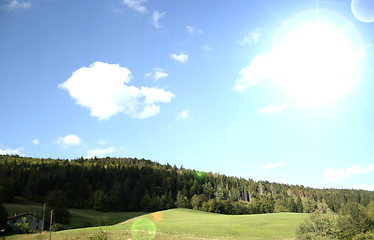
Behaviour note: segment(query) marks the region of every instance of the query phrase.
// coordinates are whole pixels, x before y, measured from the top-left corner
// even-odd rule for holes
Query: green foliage
[[[371,223],[364,208],[356,203],[350,203],[343,206],[340,210],[340,214],[338,220],[338,226],[340,230],[339,237],[341,239],[352,239],[356,235],[361,234],[359,233],[364,233],[370,229]]]
[[[296,233],[297,239],[305,240],[310,239],[310,240],[317,239],[337,239],[339,231],[337,224],[337,215],[330,211],[327,213],[322,214],[320,213],[313,213],[309,219],[305,220],[305,222],[300,224],[296,229]]]
[[[11,191],[9,179],[1,178],[0,179],[0,202],[7,202],[11,200],[12,200],[13,196],[12,195],[12,191]]]
[[[15,223],[16,226],[24,233],[28,233],[29,229],[29,224],[26,217],[22,217],[22,222],[20,223]]]
[[[322,202],[318,201],[317,204],[317,208],[315,212],[322,214],[329,213],[331,212],[331,210],[326,203],[325,200],[322,200]]]
[[[196,210],[200,210],[202,206],[202,202],[199,196],[195,194],[191,199],[191,204],[193,209]]]
[[[148,192],[146,192],[143,197],[141,201],[141,205],[140,206],[143,211],[150,211],[151,207],[150,205],[151,199],[151,198]]]
[[[305,213],[313,213],[317,208],[317,203],[314,199],[310,198],[305,198],[302,202],[303,206],[303,209]]]
[[[260,206],[260,204],[256,198],[252,198],[251,202],[247,205],[247,212],[250,214],[257,214],[261,212],[259,212]]]
[[[8,214],[7,210],[3,207],[2,203],[0,201],[0,230],[3,227],[5,227],[7,223],[7,218]]]
[[[94,225],[99,226],[108,226],[109,224],[109,218],[108,216],[105,216],[101,217],[96,220],[96,224]]]
[[[99,189],[94,192],[94,200],[93,209],[97,210],[102,211],[106,209],[105,206],[105,201],[107,197],[103,190]]]
[[[58,223],[54,223],[56,224],[52,224],[52,229],[50,230],[55,231],[60,231],[69,229],[69,226],[67,225],[62,224]]]
[[[66,225],[69,221],[69,212],[61,210],[69,208],[81,208],[94,209],[102,211],[158,211],[175,207],[199,209],[199,210],[229,214],[286,212],[312,212],[318,208],[320,212],[328,207],[336,212],[350,201],[365,206],[374,200],[374,193],[369,191],[325,189],[315,189],[299,186],[280,184],[226,176],[218,174],[201,172],[158,163],[143,159],[119,158],[85,159],[67,160],[41,159],[4,155],[0,155],[0,166],[7,174],[0,175],[0,196],[4,199],[10,199],[15,196],[19,196],[42,203],[49,198],[48,205],[55,211],[56,221]],[[60,202],[54,195],[61,195]]]
[[[247,214],[247,208],[244,202],[240,201],[237,201],[233,203],[233,210],[232,214]]]
[[[374,224],[374,201],[372,200],[367,206],[367,213],[368,217],[372,224],[373,226]]]
[[[100,230],[97,234],[93,235],[95,236],[90,236],[89,239],[92,240],[107,240],[109,239],[108,234],[108,232],[101,229]]]
[[[175,205],[179,208],[188,208],[190,207],[190,203],[187,197],[180,191],[178,191],[177,198],[177,202],[176,200]]]
[[[275,201],[274,208],[274,212],[278,213],[283,212],[287,212],[288,210],[286,206],[287,204],[285,203],[287,202],[282,199],[278,199]]]
[[[349,203],[340,208],[339,214],[334,213],[330,210],[323,207],[320,203],[321,209],[312,214],[306,221],[298,226],[296,230],[296,235],[298,239],[372,239],[372,234],[368,231],[373,228],[373,226],[364,208],[356,203]]]
[[[271,196],[266,196],[268,197],[260,197],[259,199],[253,198],[252,199],[250,203],[247,206],[248,213],[253,214],[270,213],[274,212],[275,206],[276,206],[274,200]],[[276,210],[279,210],[279,206],[278,209]]]
[[[48,195],[46,200],[47,206],[51,209],[53,209],[53,220],[52,222],[58,223],[63,225],[67,225],[70,223],[71,215],[67,209],[68,205],[68,200],[64,192],[63,192],[59,190],[52,190]],[[49,215],[48,213],[47,215],[47,219],[48,219]]]
[[[369,231],[365,233],[361,233],[353,237],[353,240],[373,240],[374,238],[374,231]]]

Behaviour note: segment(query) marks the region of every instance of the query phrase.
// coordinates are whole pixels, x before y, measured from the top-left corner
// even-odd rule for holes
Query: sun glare
[[[356,31],[349,24],[341,25],[337,25],[319,17],[317,21],[310,21],[298,19],[287,22],[278,35],[273,50],[276,60],[276,67],[274,67],[274,80],[284,91],[292,96],[299,102],[304,103],[319,104],[334,101],[340,98],[350,91],[355,84],[360,74],[362,66],[362,46]]]

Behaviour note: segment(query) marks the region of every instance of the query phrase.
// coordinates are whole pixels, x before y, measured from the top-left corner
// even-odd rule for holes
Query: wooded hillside
[[[19,196],[42,203],[54,189],[60,191],[66,198],[66,206],[72,208],[91,208],[104,211],[153,211],[181,207],[197,209],[205,211],[230,214],[262,213],[279,212],[313,212],[320,204],[326,204],[332,211],[336,212],[347,203],[356,203],[365,206],[374,198],[374,192],[357,190],[319,189],[314,189],[306,187],[260,181],[227,176],[220,174],[202,172],[169,165],[164,165],[144,159],[118,158],[85,159],[81,158],[75,160],[45,159],[22,157],[15,155],[0,155],[0,201],[9,201],[15,196]]]

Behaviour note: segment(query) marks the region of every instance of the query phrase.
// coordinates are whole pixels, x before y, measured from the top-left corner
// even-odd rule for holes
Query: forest
[[[228,176],[221,174],[194,170],[153,162],[149,160],[132,158],[98,158],[88,159],[80,158],[73,160],[31,158],[13,155],[0,155],[0,202],[9,202],[16,196],[42,203],[46,203],[55,210],[67,208],[81,208],[94,209],[102,211],[145,211],[149,212],[174,208],[178,207],[225,214],[254,214],[280,212],[302,212],[311,213],[324,205],[333,212],[337,213],[348,204],[357,204],[365,208],[374,198],[374,192],[370,191],[343,189],[317,189],[296,185],[292,185]],[[68,224],[69,216],[55,220],[63,224]]]

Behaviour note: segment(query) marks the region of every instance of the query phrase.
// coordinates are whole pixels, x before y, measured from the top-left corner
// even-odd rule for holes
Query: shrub
[[[108,233],[107,231],[103,231],[101,228],[100,231],[95,235],[88,238],[91,240],[106,240],[110,239],[108,237]]]
[[[67,225],[62,224],[58,223],[56,223],[52,225],[52,229],[50,230],[55,231],[59,231],[69,229],[69,226]]]
[[[96,226],[108,226],[109,224],[109,217],[105,216],[103,217],[101,217],[96,220]]]

